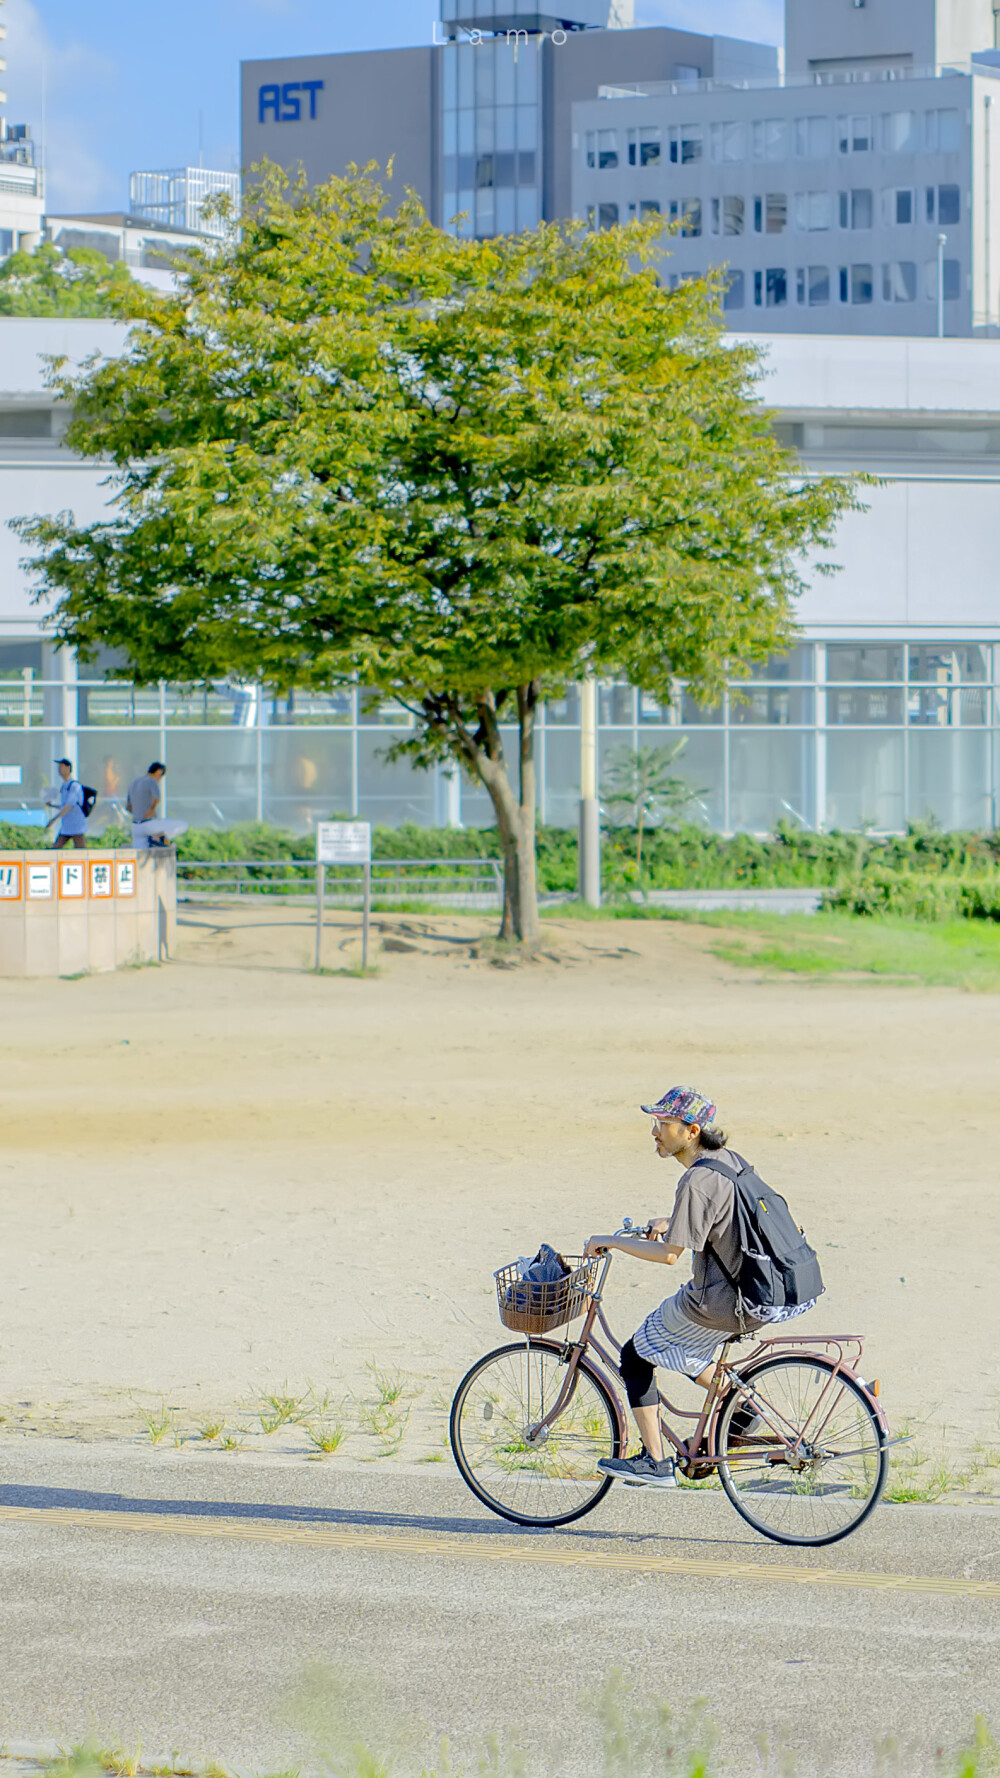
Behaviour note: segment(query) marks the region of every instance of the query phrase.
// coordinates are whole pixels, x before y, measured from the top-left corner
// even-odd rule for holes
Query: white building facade
[[[130,173],[129,190],[130,213],[134,217],[154,222],[165,228],[191,231],[213,239],[224,239],[232,232],[233,220],[240,214],[241,181],[239,173],[208,169],[200,166],[154,171],[139,171]],[[214,213],[211,201],[225,196],[231,209],[228,218]]]
[[[880,479],[862,492],[867,510],[844,518],[832,554],[840,572],[807,575],[798,646],[708,710],[680,688],[667,708],[624,683],[600,687],[598,742],[602,766],[621,747],[686,742],[679,766],[695,788],[703,820],[717,830],[767,832],[782,818],[808,826],[895,830],[930,814],[952,829],[995,826],[1000,788],[1000,572],[996,542],[1000,495],[1000,342],[774,336],[755,337],[766,358],[761,396],[806,473],[868,470]],[[445,776],[385,762],[383,751],[409,727],[405,711],[351,687],[279,698],[245,685],[137,687],[104,674],[110,659],[86,667],[50,643],[9,518],[69,509],[86,522],[105,511],[107,467],[74,459],[61,440],[66,417],[44,386],[44,356],[65,354],[71,362],[121,349],[125,330],[110,321],[0,321],[0,813],[36,808],[56,755],[68,754],[100,794],[99,817],[153,757],[167,760],[170,813],[208,826],[261,817],[303,830],[336,811],[391,823],[491,822],[489,799],[464,783],[458,807]],[[579,700],[572,688],[545,707],[539,727],[541,814],[549,822],[576,826],[580,781]]]

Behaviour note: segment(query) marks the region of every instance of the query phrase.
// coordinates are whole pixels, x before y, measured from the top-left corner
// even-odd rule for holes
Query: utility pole
[[[581,790],[579,832],[579,892],[582,900],[590,906],[599,907],[601,902],[601,871],[599,806],[597,794],[597,686],[593,677],[587,676],[580,688],[581,712]]]

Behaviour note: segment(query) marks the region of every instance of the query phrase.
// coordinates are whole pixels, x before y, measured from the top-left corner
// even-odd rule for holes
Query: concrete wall
[[[294,172],[301,166],[312,184],[345,172],[349,163],[377,162],[382,169],[393,156],[396,163],[389,189],[399,197],[407,186],[413,186],[431,215],[436,203],[434,69],[436,51],[430,47],[289,58],[242,63],[242,164],[245,171],[266,158]],[[277,121],[269,104],[262,119],[260,87],[322,80],[324,86],[315,96],[315,117],[311,117],[309,94],[295,94],[282,111],[300,110],[299,120]]]
[[[107,971],[166,958],[173,948],[176,928],[176,859],[173,849],[136,851],[67,848],[0,852],[0,977],[60,976]]]
[[[841,63],[884,65],[907,61],[916,67],[931,67],[943,62],[967,64],[973,54],[993,46],[994,30],[991,0],[878,0],[861,7],[852,0],[786,0],[786,62],[789,73],[802,73]]]

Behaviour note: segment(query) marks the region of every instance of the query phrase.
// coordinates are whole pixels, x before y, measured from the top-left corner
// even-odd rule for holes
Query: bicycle
[[[858,1373],[865,1336],[831,1335],[812,1340],[797,1334],[756,1334],[752,1350],[737,1361],[731,1354],[741,1335],[725,1341],[701,1411],[682,1410],[659,1393],[661,1428],[681,1473],[691,1480],[717,1474],[730,1503],[753,1530],[782,1545],[829,1545],[855,1532],[874,1511],[886,1483],[890,1438],[876,1380],[867,1383]],[[596,1470],[597,1459],[617,1457],[628,1451],[628,1417],[615,1385],[621,1348],[601,1305],[614,1253],[574,1261],[570,1273],[552,1285],[522,1281],[514,1265],[495,1273],[501,1322],[526,1337],[479,1358],[458,1386],[450,1416],[450,1442],[459,1471],[474,1494],[497,1515],[521,1525],[555,1529],[594,1510],[615,1479]],[[543,1337],[583,1316],[579,1337],[559,1342]],[[668,1417],[696,1423],[685,1439]],[[628,1217],[618,1234],[643,1233]]]

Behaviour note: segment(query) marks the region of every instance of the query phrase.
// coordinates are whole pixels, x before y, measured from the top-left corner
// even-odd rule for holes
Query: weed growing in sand
[[[220,1439],[219,1449],[229,1452],[237,1451],[242,1449],[244,1445],[244,1436],[241,1434],[227,1434]]]
[[[308,1439],[318,1453],[334,1455],[349,1434],[343,1421],[338,1421],[331,1424],[315,1426],[306,1424],[305,1431]]]
[[[298,1424],[305,1420],[311,1410],[311,1392],[307,1391],[301,1396],[289,1394],[287,1381],[280,1392],[263,1392],[260,1398],[261,1406],[256,1413],[263,1433],[270,1435],[287,1425]]]
[[[148,1409],[135,1403],[137,1413],[145,1426],[150,1442],[157,1446],[165,1436],[175,1430],[173,1414],[162,1401],[158,1409]]]
[[[891,1456],[889,1477],[884,1496],[887,1502],[898,1504],[932,1503],[938,1500],[951,1488],[962,1485],[964,1477],[957,1469],[942,1459],[929,1468],[932,1458],[915,1444],[901,1447]],[[904,1421],[900,1429],[900,1437],[911,1438],[911,1422]]]
[[[225,1428],[226,1423],[224,1419],[209,1419],[201,1423],[197,1430],[199,1438],[206,1442],[211,1442],[220,1438]]]
[[[93,1742],[88,1741],[73,1746],[56,1760],[46,1763],[43,1768],[47,1778],[87,1778],[88,1774],[106,1774],[113,1778],[135,1778],[138,1773],[147,1769],[141,1765],[141,1746],[129,1753],[117,1747],[103,1747]]]
[[[375,1360],[369,1360],[366,1366],[374,1386],[371,1397],[353,1397],[354,1409],[361,1430],[378,1441],[380,1448],[376,1456],[381,1458],[394,1456],[400,1448],[409,1422],[411,1401],[421,1391],[409,1384],[403,1373],[383,1370]]]

